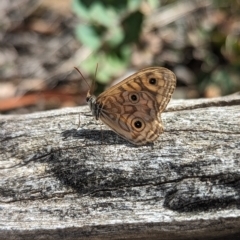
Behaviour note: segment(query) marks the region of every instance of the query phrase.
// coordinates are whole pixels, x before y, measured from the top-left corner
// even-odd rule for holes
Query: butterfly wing
[[[136,73],[99,95],[96,100],[96,104],[102,107],[101,108],[99,118],[119,135],[131,142],[138,145],[145,144],[149,142],[153,142],[163,130],[160,114],[166,107],[176,86],[176,77],[171,71],[165,68],[157,67],[153,67],[144,69]]]

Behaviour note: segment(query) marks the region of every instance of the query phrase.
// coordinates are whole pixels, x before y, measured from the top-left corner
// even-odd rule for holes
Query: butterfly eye
[[[151,78],[150,77],[149,82],[151,85],[155,85],[157,81],[155,78]]]
[[[129,100],[133,103],[137,103],[139,101],[139,97],[137,93],[133,93],[129,95]]]
[[[132,124],[133,128],[137,131],[142,131],[143,129],[144,127],[145,129],[145,125],[141,118],[135,118],[134,120],[133,118]]]

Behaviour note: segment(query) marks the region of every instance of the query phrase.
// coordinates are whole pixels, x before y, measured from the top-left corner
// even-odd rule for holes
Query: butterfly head
[[[90,92],[88,92],[86,99],[87,102],[93,115],[94,117],[95,115],[96,120],[98,120],[100,113],[101,109],[99,105],[96,101],[96,97],[95,96],[90,94]]]
[[[94,83],[90,86],[80,71],[77,67],[74,67],[79,73],[82,77],[84,81],[85,81],[89,88],[89,90],[87,94],[86,101],[88,104],[93,115],[93,117],[94,115],[97,121],[101,112],[102,106],[101,104],[97,103],[96,98],[92,93],[93,93],[94,89]],[[95,75],[96,77],[97,67],[96,69]],[[98,65],[97,66],[98,68]]]
[[[89,90],[86,97],[86,101],[89,105],[90,101],[91,103],[94,96],[92,96],[92,95]]]

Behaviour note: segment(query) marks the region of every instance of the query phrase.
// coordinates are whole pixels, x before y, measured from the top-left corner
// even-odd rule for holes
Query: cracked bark
[[[230,239],[239,239],[240,233],[240,106],[240,94],[232,96],[209,100],[208,99],[173,101],[162,115],[165,130],[154,145],[136,147],[122,139],[99,123],[95,122],[87,107],[83,107],[50,111],[18,116],[1,116],[0,121],[0,229],[1,239],[146,239]],[[80,112],[81,128],[77,130]]]

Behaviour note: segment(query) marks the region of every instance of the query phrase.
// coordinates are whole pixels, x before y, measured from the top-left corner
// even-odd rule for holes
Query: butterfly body
[[[96,102],[96,97],[93,95],[89,95],[89,93],[86,99],[87,102],[92,113],[96,120],[100,119],[99,118],[99,116],[101,111],[100,104],[99,106]]]
[[[93,114],[97,120],[99,119],[113,130],[119,135],[134,144],[141,145],[152,142],[157,139],[159,135],[163,132],[163,127],[160,115],[160,113],[164,111],[176,86],[176,78],[173,72],[165,68],[159,67],[150,67],[142,70],[134,74],[112,87],[102,93],[97,97],[93,96],[89,90],[87,97],[87,101]]]

